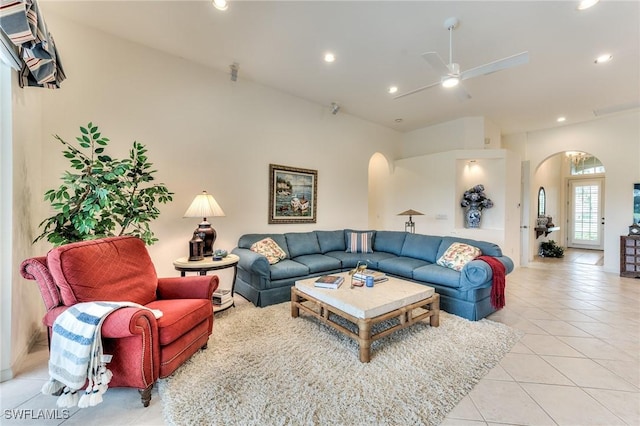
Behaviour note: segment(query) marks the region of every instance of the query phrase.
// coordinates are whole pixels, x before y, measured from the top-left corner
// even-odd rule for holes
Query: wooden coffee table
[[[439,327],[439,296],[433,288],[392,277],[387,281],[377,284],[373,287],[350,287],[350,278],[345,272],[345,282],[337,289],[318,288],[313,285],[318,277],[297,281],[291,289],[291,316],[297,318],[301,310],[317,318],[321,321],[357,341],[359,345],[359,357],[361,362],[369,362],[371,355],[370,347],[372,342],[429,317],[429,322],[432,327]],[[397,324],[373,334],[372,325],[397,317]],[[357,334],[332,319],[329,314],[334,314],[351,322],[357,327]]]

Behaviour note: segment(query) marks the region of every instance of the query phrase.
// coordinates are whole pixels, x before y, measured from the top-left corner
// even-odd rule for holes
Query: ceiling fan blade
[[[492,73],[520,65],[525,64],[529,62],[529,57],[528,50],[508,57],[485,64],[465,71],[461,73],[461,80],[465,80],[471,78]]]
[[[435,86],[440,85],[440,82],[436,82],[413,90],[403,93],[396,96],[392,99],[397,99],[410,95],[417,93]]]
[[[457,87],[453,88],[453,90],[457,98],[460,102],[468,100],[472,98],[472,97],[465,89],[460,83]]]
[[[427,52],[421,55],[423,59],[429,63],[434,70],[441,76],[444,76],[450,73],[448,66],[440,57],[437,52]]]

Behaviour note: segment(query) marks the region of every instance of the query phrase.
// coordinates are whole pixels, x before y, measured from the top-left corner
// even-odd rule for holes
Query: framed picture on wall
[[[640,224],[640,183],[636,183],[635,185],[634,183],[633,202],[633,209],[634,207],[633,216],[633,223],[637,223]]]
[[[316,223],[317,207],[317,170],[313,170],[270,164],[269,169],[269,224],[312,223]]]

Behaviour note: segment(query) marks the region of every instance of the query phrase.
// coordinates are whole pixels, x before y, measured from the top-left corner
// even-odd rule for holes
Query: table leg
[[[430,321],[430,326],[434,327],[438,327],[439,325],[440,303],[440,298],[439,294],[435,294],[435,299],[430,305],[430,310],[432,314],[429,319]]]
[[[185,277],[186,276],[186,272],[184,271],[180,271],[180,275],[181,277]]]
[[[367,363],[370,361],[370,348],[372,340],[371,337],[371,323],[369,319],[358,320],[358,333],[359,355],[360,362]]]
[[[232,306],[235,307],[235,300],[233,299],[234,295],[235,288],[235,284],[237,277],[237,263],[233,265],[233,275],[231,291],[232,302]]]
[[[299,314],[299,308],[297,304],[300,302],[300,297],[297,293],[295,287],[291,287],[291,316],[294,318],[298,318]]]

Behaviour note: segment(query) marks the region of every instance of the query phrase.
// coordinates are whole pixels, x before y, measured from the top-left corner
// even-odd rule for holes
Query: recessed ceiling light
[[[398,91],[398,87],[396,86],[392,86],[388,88],[388,93],[393,94],[397,92]]]
[[[333,53],[329,52],[324,54],[324,61],[330,63],[334,62],[335,60],[335,56]]]
[[[566,117],[562,116],[560,117],[558,117],[556,121],[559,123],[564,122],[566,121]]]
[[[593,6],[599,2],[599,0],[581,0],[578,5],[577,8],[579,10],[585,10]]]
[[[612,55],[608,54],[604,54],[597,57],[594,62],[597,64],[600,64],[608,62],[612,60]]]
[[[212,0],[212,2],[215,8],[219,10],[224,11],[228,9],[228,4],[227,0]]]
[[[396,118],[394,121],[397,123],[402,123],[403,121],[403,119],[401,118]]]

